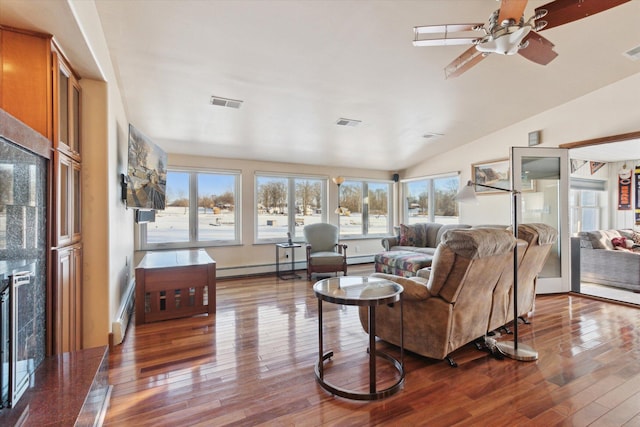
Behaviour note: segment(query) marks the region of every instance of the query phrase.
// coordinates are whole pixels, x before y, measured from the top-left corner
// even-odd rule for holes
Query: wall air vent
[[[232,108],[239,109],[243,102],[242,100],[237,100],[219,97],[215,96],[211,96],[210,103],[212,105]]]
[[[350,126],[352,127],[357,126],[362,122],[359,120],[355,120],[343,118],[339,118],[336,122],[337,125],[344,126]]]
[[[639,60],[640,58],[640,46],[638,46],[636,47],[631,49],[624,53],[624,55],[632,60]]]

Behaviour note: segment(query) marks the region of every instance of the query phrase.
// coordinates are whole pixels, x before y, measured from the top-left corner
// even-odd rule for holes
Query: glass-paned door
[[[515,189],[521,191],[516,208],[518,223],[543,223],[558,229],[558,240],[551,250],[544,267],[538,278],[536,290],[537,294],[566,292],[570,291],[570,279],[569,275],[570,261],[569,216],[569,191],[568,150],[557,148],[527,147],[512,147],[511,158],[512,181]]]

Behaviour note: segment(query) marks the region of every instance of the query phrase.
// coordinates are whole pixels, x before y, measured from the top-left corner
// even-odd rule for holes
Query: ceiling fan
[[[546,65],[558,55],[553,49],[555,45],[537,32],[584,18],[622,4],[631,0],[556,0],[534,9],[534,14],[526,21],[523,14],[528,0],[501,0],[500,8],[491,14],[487,28],[483,23],[431,25],[414,27],[415,38],[413,42],[413,46],[426,46],[473,45],[445,67],[445,78],[457,77],[478,63],[491,53],[506,55],[519,54],[535,63]]]

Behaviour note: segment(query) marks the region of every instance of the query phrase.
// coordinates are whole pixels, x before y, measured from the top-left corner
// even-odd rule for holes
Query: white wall
[[[133,215],[131,210],[127,211],[120,199],[119,173],[126,172],[127,152],[127,129],[128,123],[108,50],[94,2],[78,0],[69,0],[80,28],[90,49],[94,59],[102,73],[103,80],[80,79],[83,92],[82,105],[82,131],[83,135],[82,162],[83,196],[82,200],[83,254],[83,346],[87,348],[107,344],[111,326],[132,273],[133,253]]]
[[[443,154],[431,158],[427,161],[405,170],[402,175],[407,178],[457,171],[461,173],[460,178],[461,186],[471,178],[471,164],[484,161],[508,157],[510,146],[526,146],[529,131],[542,130],[542,146],[553,147],[566,143],[631,132],[640,130],[640,109],[637,104],[640,97],[640,72],[625,79],[555,108],[525,120]],[[491,223],[510,223],[510,198],[508,194],[496,194],[479,197],[480,202],[478,206],[460,205],[460,222],[472,224]]]

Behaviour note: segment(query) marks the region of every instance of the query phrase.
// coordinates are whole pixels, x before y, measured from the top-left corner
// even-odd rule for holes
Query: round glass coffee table
[[[376,400],[388,397],[399,391],[404,383],[405,376],[403,360],[404,356],[403,343],[403,314],[402,297],[403,287],[395,282],[379,278],[351,276],[341,276],[320,280],[314,284],[313,289],[318,301],[319,349],[319,357],[315,370],[316,379],[324,389],[335,395],[354,400]],[[349,390],[333,385],[324,379],[324,362],[334,356],[333,351],[324,352],[323,343],[323,317],[322,305],[323,301],[338,304],[368,307],[369,355],[369,393]],[[375,310],[376,306],[394,303],[400,302],[401,323],[400,334],[400,362],[386,352],[376,351],[375,318]],[[382,390],[378,390],[376,384],[376,357],[382,357],[391,363],[399,373],[399,378],[394,384]]]

